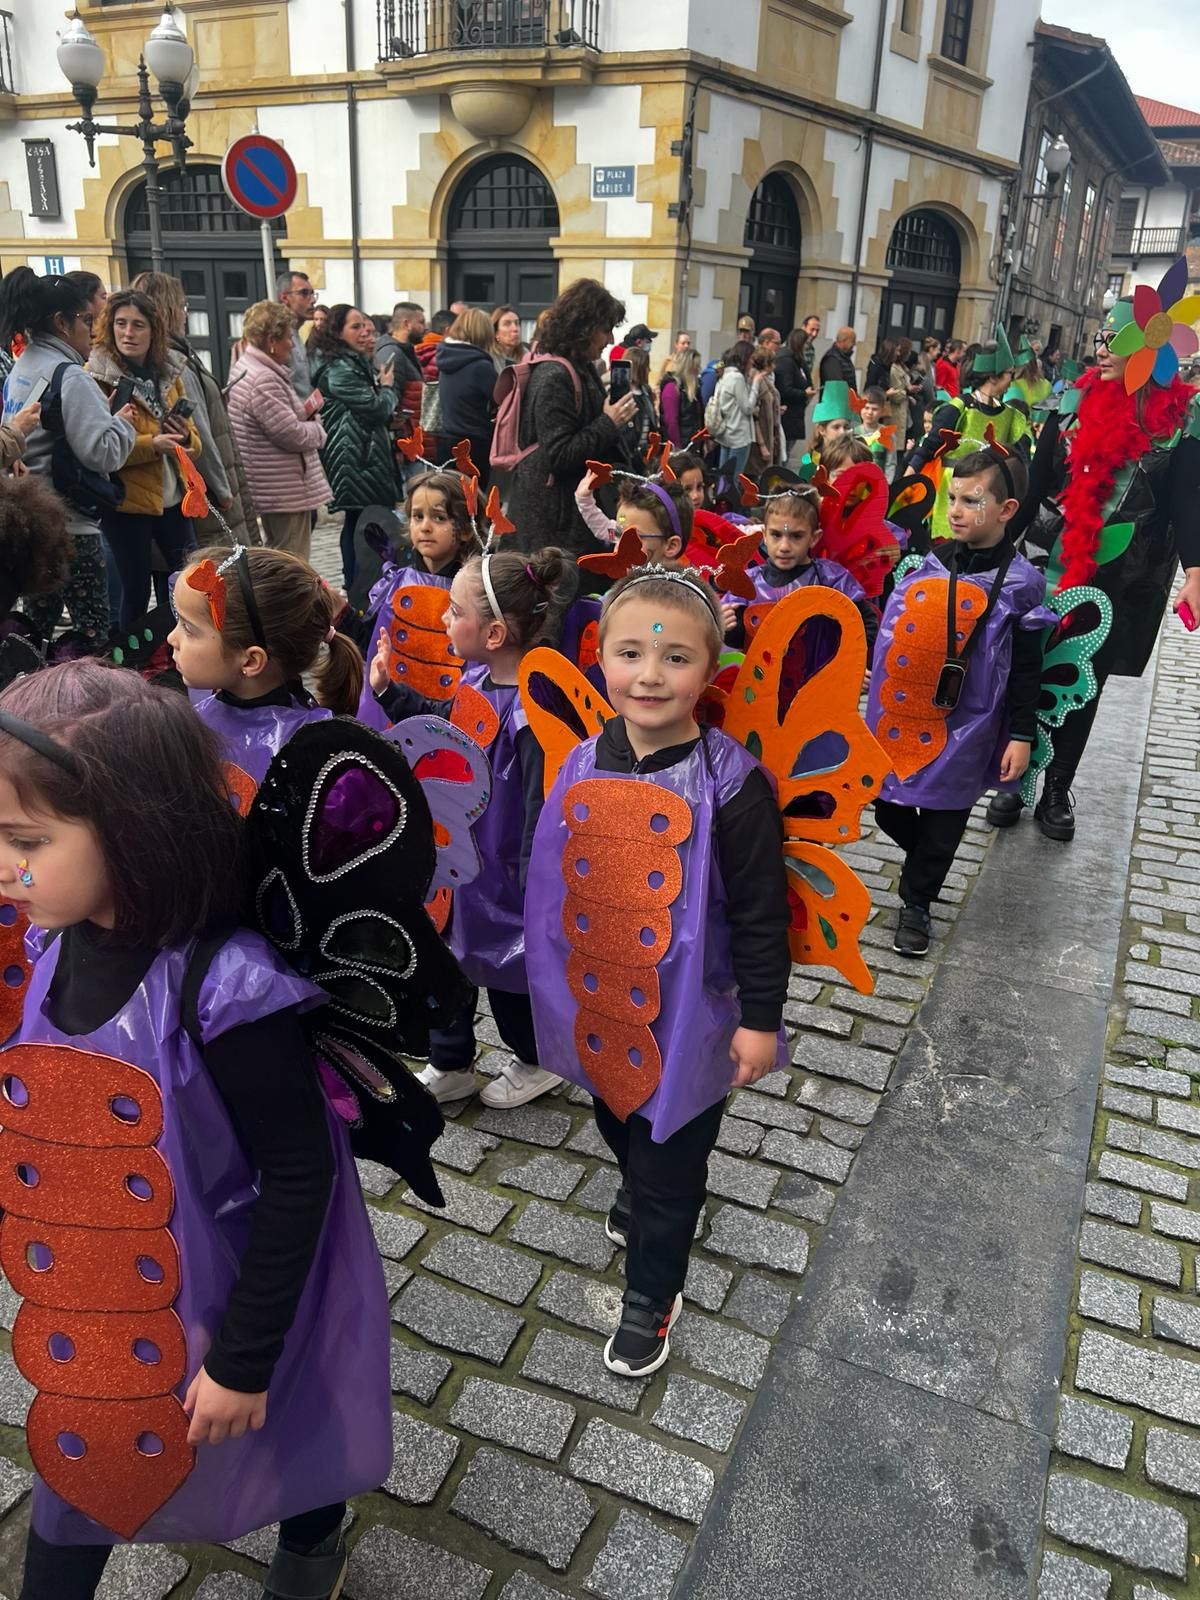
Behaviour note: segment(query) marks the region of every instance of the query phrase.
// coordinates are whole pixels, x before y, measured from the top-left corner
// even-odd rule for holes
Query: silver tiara
[[[637,576],[631,577],[625,587],[625,592],[643,581],[662,580],[681,585],[690,589],[700,597],[705,598],[704,588],[688,571],[672,569],[654,562],[641,569]]]

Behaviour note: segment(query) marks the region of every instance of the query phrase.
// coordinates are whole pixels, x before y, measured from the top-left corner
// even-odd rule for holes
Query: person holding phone
[[[11,271],[0,286],[0,341],[7,345],[19,332],[26,344],[4,384],[4,419],[7,427],[24,433],[24,466],[29,472],[46,478],[65,501],[73,551],[67,581],[55,589],[22,598],[25,615],[44,640],[50,640],[65,607],[78,641],[99,651],[107,648],[110,620],[105,552],[99,521],[101,496],[114,503],[121,491],[109,478],[127,459],[135,440],[132,408],[112,414],[107,400],[83,367],[92,349],[92,319],[84,290],[70,278],[58,275],[39,277],[25,265]]]
[[[140,292],[120,289],[110,296],[95,336],[88,368],[115,409],[131,408],[137,441],[118,473],[125,492],[119,505],[103,513],[102,522],[121,582],[119,625],[123,631],[134,625],[147,609],[150,595],[153,550],[156,545],[169,573],[177,570],[194,544],[192,525],[180,509],[185,487],[175,451],[181,445],[194,460],[200,456],[200,440],[182,378],[185,356],[170,346],[167,324],[156,304]]]

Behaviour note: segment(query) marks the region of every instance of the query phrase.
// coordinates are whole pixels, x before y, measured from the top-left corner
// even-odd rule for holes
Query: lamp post
[[[92,116],[105,68],[104,52],[77,12],[72,14],[57,51],[57,60],[83,113],[81,121],[67,125],[71,131],[80,132],[86,140],[90,165],[95,166],[95,139],[102,134],[135,137],[142,142],[153,268],[157,272],[163,269],[161,191],[159,187],[157,145],[161,142],[171,144],[177,166],[183,170],[191,143],[184,129],[198,75],[193,51],[167,0],[161,19],[148,38],[138,65],[137,121],[128,126],[100,124]],[[167,112],[163,122],[155,122],[150,80],[152,72]]]

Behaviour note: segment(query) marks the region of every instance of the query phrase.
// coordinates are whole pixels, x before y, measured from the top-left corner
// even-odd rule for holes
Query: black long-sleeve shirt
[[[519,880],[521,888],[525,886],[534,832],[544,801],[544,755],[531,729],[526,725],[517,731],[514,741],[520,767],[523,814]],[[454,698],[442,700],[426,698],[407,686],[391,683],[375,697],[383,710],[393,723],[415,716],[434,715],[449,720]],[[496,687],[488,677],[479,687],[484,690]]]
[[[1010,738],[1034,742],[1037,729],[1036,716],[1043,666],[1042,633],[1015,627],[1007,693],[1007,713]],[[958,546],[958,573],[963,577],[995,571],[1009,543],[1003,539],[993,547],[973,551],[964,546]],[[934,547],[934,555],[947,569],[956,546],[954,540],[947,540]]]
[[[717,854],[727,897],[726,915],[731,929],[731,951],[743,1027],[774,1033],[780,1025],[792,965],[787,938],[791,917],[782,847],[783,827],[776,799],[764,774],[756,768],[749,773],[741,789],[718,810],[715,823]],[[616,716],[605,725],[596,744],[596,771],[604,773],[651,773],[665,770],[687,759],[695,749],[698,739],[664,749],[639,760],[631,747],[623,719]]]
[[[204,1046],[204,1061],[226,1108],[249,1166],[258,1173],[259,1193],[238,1275],[204,1364],[215,1383],[244,1393],[266,1391],[314,1260],[332,1190],[334,1167],[325,1102],[297,1011],[293,1006],[227,1031]],[[85,922],[64,931],[48,997],[48,1013],[53,1025],[70,1036],[92,1032],[111,1019],[136,991],[159,952],[146,947],[115,947],[103,930]]]

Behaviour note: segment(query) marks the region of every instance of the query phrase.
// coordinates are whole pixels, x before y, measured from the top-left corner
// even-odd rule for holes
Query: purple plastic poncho
[[[136,1542],[226,1542],[281,1519],[377,1488],[389,1471],[392,1453],[388,1302],[382,1271],[343,1124],[331,1108],[326,1113],[336,1172],[325,1224],[295,1317],[271,1381],[265,1427],[238,1440],[196,1448],[190,1475],[132,1535]],[[89,1035],[66,1036],[51,1024],[44,1005],[61,946],[55,944],[36,960],[19,1033],[4,1051],[9,1073],[19,1071],[18,1043],[55,1044],[114,1058],[153,1078],[161,1098],[163,1130],[154,1147],[169,1171],[174,1192],[168,1230],[179,1250],[181,1287],[172,1305],[186,1340],[186,1373],[172,1391],[181,1401],[218,1328],[248,1239],[257,1190],[227,1110],[181,1020],[181,992],[192,946],[174,946],[160,953],[140,986],[113,1018]],[[196,1008],[204,1041],[290,1005],[310,1006],[322,992],[286,967],[262,937],[243,929],[218,950],[203,980]],[[33,1525],[42,1537],[57,1544],[121,1542],[119,1537],[58,1497],[39,1477],[34,1488]],[[120,1235],[90,1224],[96,1206],[107,1202],[100,1178],[96,1195],[82,1194],[80,1220],[89,1270]],[[56,1257],[22,1307],[16,1324],[53,1298]],[[83,1394],[103,1400],[94,1378],[83,1383]],[[40,1393],[29,1414],[32,1437],[38,1406],[52,1397]],[[114,1447],[94,1438],[96,1453]],[[21,1222],[10,1210],[5,1229]],[[35,955],[41,935],[29,940]],[[60,1238],[63,1264],[70,1255]]]
[[[462,685],[472,687],[488,701],[499,718],[499,730],[486,751],[492,769],[491,796],[485,811],[472,827],[482,866],[477,878],[455,890],[447,940],[464,974],[473,985],[520,993],[528,991],[525,957],[524,895],[520,881],[520,857],[525,824],[525,811],[521,764],[515,739],[527,722],[517,686],[483,686],[488,676],[486,664],[472,662],[463,670]]]
[[[650,1030],[662,1056],[660,1084],[636,1111],[650,1122],[653,1141],[661,1142],[730,1093],[733,1070],[728,1048],[740,1021],[724,886],[718,860],[714,829],[717,810],[739,792],[756,763],[750,753],[726,735],[711,729],[687,759],[653,774],[596,774],[596,737],[576,747],[564,763],[537,825],[527,882],[526,915],[528,961],[535,978],[531,994],[540,1063],[593,1093],[598,1093],[581,1062],[575,1031],[581,1010],[568,985],[568,964],[573,954],[563,925],[566,896],[564,853],[571,838],[566,819],[572,814],[578,785],[594,777],[615,785],[644,784],[671,791],[685,800],[693,818],[689,837],[676,847],[682,867],[681,889],[670,903],[671,944],[656,966],[662,1000]],[[605,904],[605,884],[599,870],[575,881],[588,897]],[[777,1066],[786,1065],[786,1045],[781,1031]],[[633,852],[638,839],[621,840]],[[585,971],[584,987],[594,990]]]
[[[300,705],[233,705],[213,693],[193,698],[194,709],[221,742],[224,759],[247,775],[256,788],[261,783],[272,760],[297,730],[311,721],[330,718],[333,714],[325,708]]]
[[[1045,578],[1018,552],[1006,572],[1003,589],[979,643],[972,648],[958,705],[945,716],[947,739],[939,755],[903,781],[894,772],[884,779],[879,798],[896,804],[954,811],[970,806],[991,788],[1015,794],[1019,782],[1000,783],[1000,762],[1009,739],[1006,708],[1014,629],[1037,632],[1057,623],[1057,617],[1044,604]],[[875,647],[866,718],[868,727],[875,733],[883,713],[881,690],[888,677],[887,658],[904,614],[906,596],[926,578],[947,579],[947,569],[932,551],[898,582],[886,606]],[[959,583],[976,585],[990,595],[994,571],[959,574]],[[886,754],[888,737],[876,734]]]

